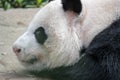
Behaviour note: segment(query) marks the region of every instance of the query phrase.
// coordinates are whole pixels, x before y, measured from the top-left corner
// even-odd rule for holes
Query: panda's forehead
[[[31,22],[28,28],[28,32],[29,31],[33,32],[34,31],[38,28],[41,27],[46,28],[50,28],[53,27],[49,25],[52,25],[58,22],[59,21],[55,21],[59,18],[62,18],[60,17],[64,15],[64,9],[63,11],[61,2],[59,2],[56,0],[57,1],[53,1],[48,4],[44,7],[40,9],[40,10],[35,16]]]

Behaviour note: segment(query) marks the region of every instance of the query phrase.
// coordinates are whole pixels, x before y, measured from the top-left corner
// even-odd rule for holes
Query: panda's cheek
[[[53,51],[57,48],[53,46],[57,45],[53,42],[56,42],[52,39],[47,39],[43,46],[44,46],[45,51],[48,53],[48,54],[53,52]]]

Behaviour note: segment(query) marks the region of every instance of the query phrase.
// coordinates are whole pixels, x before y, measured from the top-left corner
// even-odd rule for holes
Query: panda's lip
[[[38,59],[35,57],[32,58],[28,60],[21,60],[22,63],[30,64],[34,64],[38,62]]]

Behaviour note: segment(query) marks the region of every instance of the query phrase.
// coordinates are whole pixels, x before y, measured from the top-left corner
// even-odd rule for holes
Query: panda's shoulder
[[[103,47],[106,46],[114,48],[115,47],[120,46],[119,44],[120,42],[120,19],[119,19],[115,21],[110,25],[109,26],[109,27],[104,30],[95,37],[92,41],[89,47],[89,49],[92,49],[89,51],[98,51],[98,49],[102,49],[99,47]],[[109,49],[105,49],[103,50],[107,50]],[[92,50],[93,49],[95,50]]]

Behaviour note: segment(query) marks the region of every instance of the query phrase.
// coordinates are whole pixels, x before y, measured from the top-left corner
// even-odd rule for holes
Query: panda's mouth
[[[38,61],[37,57],[33,57],[33,58],[26,60],[21,60],[22,63],[29,64],[34,64],[38,62]]]

